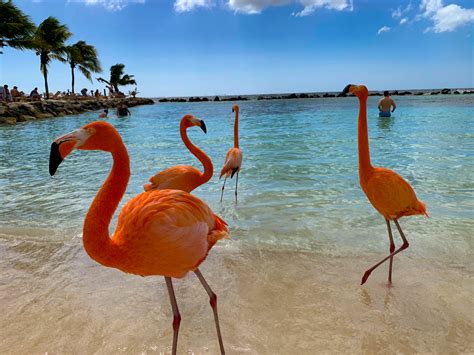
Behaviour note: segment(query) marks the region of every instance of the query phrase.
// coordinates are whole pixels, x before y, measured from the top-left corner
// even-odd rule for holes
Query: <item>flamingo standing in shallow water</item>
[[[116,268],[124,272],[144,276],[160,275],[165,277],[167,287],[174,316],[173,321],[173,338],[172,353],[176,354],[179,327],[181,319],[176,300],[171,278],[182,278],[190,271],[194,271],[210,298],[210,303],[213,311],[221,353],[225,354],[219,324],[217,309],[217,297],[207,283],[198,267],[206,258],[209,251],[218,240],[228,236],[227,224],[212,212],[204,202],[186,192],[177,190],[155,190],[141,193],[127,202],[120,212],[115,234],[109,237],[109,223],[126,189],[130,175],[130,162],[126,148],[117,130],[107,122],[94,122],[56,139],[51,146],[49,169],[50,174],[54,175],[60,163],[73,149],[86,150],[102,150],[112,154],[113,166],[109,175],[94,199],[85,219],[83,230],[83,242],[85,250],[92,259],[105,266]]]
[[[428,216],[425,205],[422,201],[418,200],[412,186],[399,175],[391,170],[379,167],[374,167],[371,165],[369,148],[367,118],[367,107],[368,89],[363,85],[356,85],[348,84],[343,91],[343,94],[352,93],[358,97],[360,106],[358,122],[359,177],[362,189],[371,203],[378,212],[384,216],[387,226],[390,245],[390,254],[365,272],[362,279],[361,284],[365,283],[373,270],[389,259],[390,260],[388,280],[391,284],[392,278],[393,257],[404,249],[408,248],[409,244],[402,230],[398,221],[399,217],[414,215],[424,215]],[[390,221],[394,221],[403,242],[402,246],[396,250],[390,226]]]
[[[234,133],[234,147],[229,149],[226,155],[225,162],[220,174],[220,178],[225,175],[225,179],[222,188],[220,201],[222,201],[226,180],[230,175],[231,179],[236,174],[235,198],[237,203],[238,176],[241,168],[242,162],[243,157],[242,152],[239,147],[238,134],[238,127],[239,109],[239,105],[234,105],[231,112],[235,112]]]
[[[158,173],[149,179],[150,184],[144,184],[144,191],[166,189],[175,189],[185,191],[189,193],[196,188],[210,180],[213,174],[213,165],[211,159],[200,149],[191,142],[188,137],[186,132],[189,127],[198,126],[207,134],[207,129],[204,121],[197,118],[189,114],[183,117],[180,122],[180,135],[184,144],[188,149],[203,165],[204,169],[204,174],[192,166],[186,166],[180,165],[172,167]]]

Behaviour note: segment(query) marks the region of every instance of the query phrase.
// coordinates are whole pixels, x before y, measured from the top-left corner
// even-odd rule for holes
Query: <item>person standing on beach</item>
[[[11,96],[10,91],[8,88],[8,85],[5,84],[3,87],[3,96],[6,102],[11,102],[13,101]]]
[[[35,86],[34,90],[32,90],[29,96],[32,99],[37,100],[41,99],[41,95],[38,92],[38,88],[36,87]]]
[[[21,96],[20,92],[18,91],[18,87],[16,86],[14,86],[12,90],[10,92],[12,99],[15,100],[15,98]]]
[[[384,97],[379,101],[378,105],[379,113],[379,117],[391,117],[391,111],[392,113],[396,110],[396,105],[393,99],[389,96],[389,92],[388,91],[384,91]],[[394,108],[391,110],[392,106]]]

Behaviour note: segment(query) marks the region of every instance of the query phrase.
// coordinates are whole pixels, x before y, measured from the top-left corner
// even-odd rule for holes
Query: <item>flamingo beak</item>
[[[234,108],[232,108],[232,112],[235,112]]]
[[[202,120],[200,120],[200,127],[203,131],[206,135],[207,133],[207,128],[204,121]]]
[[[74,149],[81,145],[89,136],[89,133],[84,129],[80,129],[59,137],[51,144],[49,164],[49,172],[52,177],[56,173],[57,169],[61,163],[72,151]]]
[[[49,164],[49,172],[51,176],[53,176],[57,170],[58,167],[61,163],[63,159],[61,156],[59,149],[59,144],[55,142],[54,141],[51,145],[50,155]]]
[[[349,84],[343,89],[342,94],[345,95],[351,92],[351,93],[353,92],[352,88],[356,86],[352,84]]]

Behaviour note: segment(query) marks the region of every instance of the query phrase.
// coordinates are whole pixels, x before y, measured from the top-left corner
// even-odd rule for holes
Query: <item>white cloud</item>
[[[302,11],[294,15],[299,16],[305,16],[310,14],[314,12],[317,8],[321,8],[323,7],[331,10],[335,10],[340,11],[344,10],[353,11],[353,5],[352,0],[300,0],[297,2],[301,3],[304,7]]]
[[[176,0],[174,4],[175,11],[180,12],[187,12],[192,10],[198,7],[204,7],[209,8],[213,6],[214,4],[212,0]]]
[[[412,5],[411,0],[406,7],[403,10],[401,6],[400,6],[392,11],[391,16],[392,14],[392,18],[397,19],[401,18],[406,14],[412,10]]]
[[[390,31],[390,27],[386,26],[384,26],[380,28],[377,32],[378,35],[382,34],[380,33],[388,32]]]
[[[408,18],[404,17],[406,18],[402,18],[399,23],[401,24],[399,25],[405,24],[408,20]]]
[[[141,4],[145,3],[145,0],[69,0],[69,2],[82,2],[86,4],[87,5],[100,5],[110,11],[117,11],[121,10],[131,3],[137,3]]]
[[[465,9],[456,4],[452,4],[445,6],[443,5],[442,0],[422,0],[420,7],[423,12],[422,16],[428,18],[433,22],[433,26],[426,29],[425,32],[432,31],[436,33],[449,32],[453,31],[463,25],[474,22],[474,9]]]
[[[401,17],[403,12],[402,11],[400,7],[396,8],[398,9],[392,10],[392,17],[395,18],[399,18]]]
[[[229,8],[237,12],[248,14],[257,14],[261,13],[263,9],[272,6],[278,6],[287,4],[292,0],[229,0],[228,3]]]
[[[352,11],[353,7],[352,0],[226,0],[227,6],[232,10],[239,13],[248,14],[258,14],[268,7],[286,5],[292,3],[297,3],[303,6],[303,10],[293,15],[302,16],[311,14],[318,8],[324,8],[341,11],[342,10],[347,10]],[[190,11],[198,7],[210,7],[214,5],[214,0],[175,0],[174,7],[177,12],[183,12]]]
[[[425,11],[426,14],[434,13],[435,12],[439,9],[442,8],[442,0],[422,0],[420,5],[420,9],[424,11]]]

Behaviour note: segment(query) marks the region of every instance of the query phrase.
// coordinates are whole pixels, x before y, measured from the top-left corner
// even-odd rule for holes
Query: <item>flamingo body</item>
[[[196,197],[183,191],[173,190],[157,190],[139,194],[127,202],[122,209],[119,216],[116,232],[111,241],[123,250],[122,259],[118,268],[125,272],[145,276],[158,275],[179,278],[183,277],[190,271],[194,271],[205,259],[209,251],[218,240],[227,236],[227,228],[225,222],[213,213],[205,203]]]
[[[361,186],[368,199],[375,209],[388,220],[393,220],[404,216],[417,215],[427,215],[425,203],[417,199],[415,192],[408,182],[399,175],[393,171],[385,168],[378,167],[374,167],[366,181],[361,182]]]
[[[239,147],[238,149],[234,147],[229,149],[226,155],[225,162],[223,168],[221,169],[220,178],[222,178],[222,176],[229,177],[229,176],[233,177],[235,173],[240,171],[242,164],[243,156],[242,152]]]
[[[150,183],[144,185],[144,190],[146,191],[166,189],[173,189],[185,191],[189,193],[202,184],[201,173],[198,169],[192,166],[180,165],[163,170],[149,179]]]

